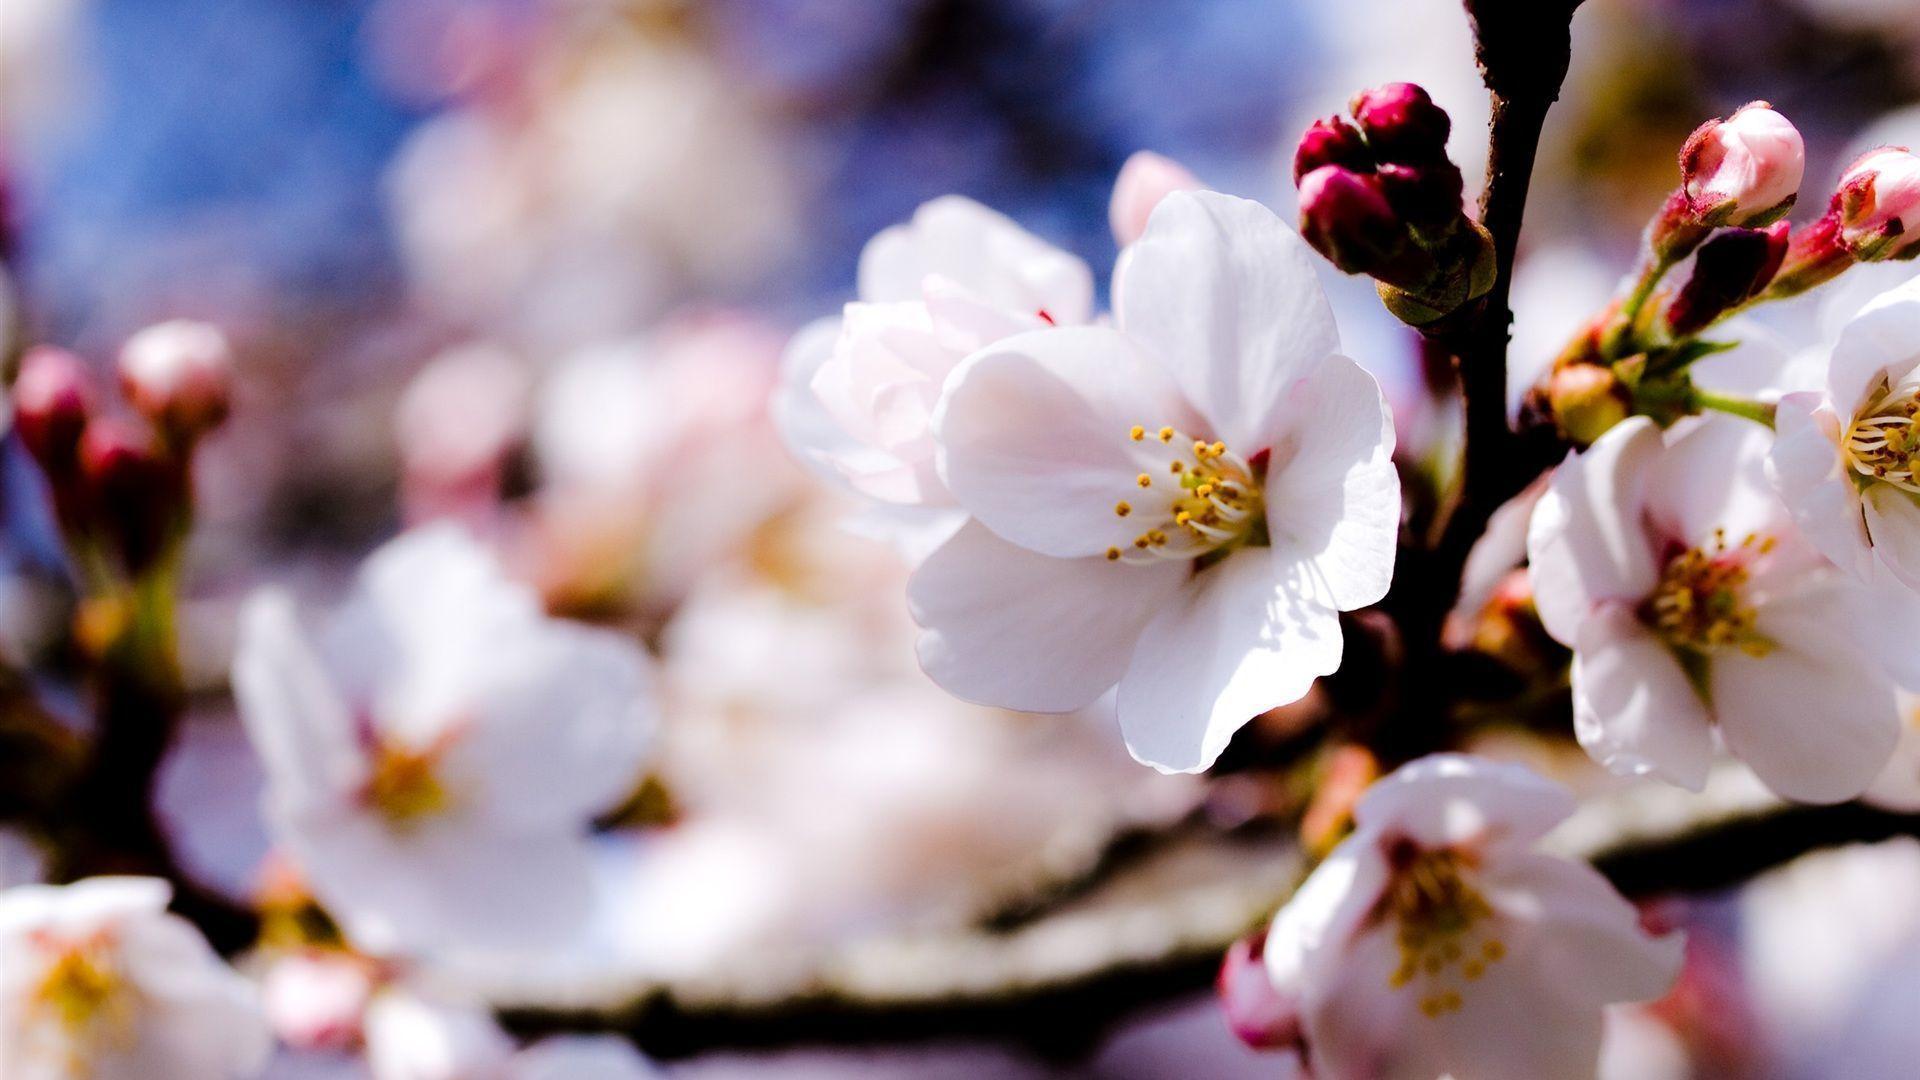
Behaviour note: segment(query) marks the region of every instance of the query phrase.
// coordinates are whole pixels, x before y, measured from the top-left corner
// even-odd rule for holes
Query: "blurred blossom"
[[[23,834],[10,828],[0,828],[0,891],[20,885],[40,883],[45,867],[45,854],[38,845]]]
[[[401,536],[364,563],[355,591],[316,638],[299,624],[291,598],[274,590],[255,596],[244,615],[233,679],[248,731],[269,772],[268,809],[277,833],[355,945],[374,953],[433,953],[457,947],[483,951],[557,943],[572,934],[590,902],[587,828],[594,815],[611,807],[636,784],[654,722],[647,662],[635,644],[611,633],[546,618],[531,590],[505,580],[487,552],[453,526],[436,526]]]
[[[54,118],[50,113],[71,101],[80,58],[75,52],[89,5],[88,0],[9,0],[0,7],[0,173],[5,171],[7,139],[35,132],[36,126]]]
[[[401,990],[385,991],[373,1004],[368,1019],[368,1060],[373,1080],[644,1080],[661,1075],[630,1044],[614,1036],[554,1036],[520,1050],[484,1009],[473,1006],[430,1001]]]
[[[377,985],[371,963],[344,952],[313,950],[292,953],[272,960],[262,976],[262,996],[268,1021],[281,1041],[292,1048],[311,1051],[341,1051],[355,1049],[361,1042],[363,1017]]]
[[[264,1067],[273,1043],[252,986],[220,960],[190,923],[166,911],[171,889],[158,879],[102,877],[66,886],[23,885],[0,892],[0,1075],[12,1080],[233,1080],[257,1076]]]
[[[582,349],[551,370],[538,391],[530,438],[541,485],[532,502],[525,546],[536,577],[550,598],[562,607],[592,607],[602,602],[666,601],[683,594],[700,571],[741,554],[760,529],[804,494],[803,478],[782,452],[767,411],[780,340],[754,319],[723,312],[681,319],[644,338]]]
[[[483,342],[451,349],[434,358],[409,382],[394,409],[394,428],[401,458],[402,492],[408,520],[421,521],[443,516],[478,522],[494,509],[506,459],[528,428],[527,403],[533,379],[524,365],[507,351]]]
[[[1123,248],[1137,240],[1144,233],[1151,214],[1165,196],[1176,191],[1197,189],[1205,186],[1179,162],[1149,151],[1138,151],[1128,158],[1116,180],[1109,207],[1110,224],[1117,243]]]
[[[701,54],[636,27],[591,18],[581,9],[547,27],[511,104],[476,103],[447,113],[418,130],[396,160],[390,186],[402,252],[416,288],[452,317],[531,345],[564,347],[639,330],[686,286],[712,288],[753,282],[779,264],[794,236],[794,193],[763,123]]]

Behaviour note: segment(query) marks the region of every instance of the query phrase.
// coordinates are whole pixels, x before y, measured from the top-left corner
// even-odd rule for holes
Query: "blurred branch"
[[[515,1028],[531,1033],[581,1029],[621,1031],[653,1055],[670,1058],[713,1049],[819,1044],[866,1044],[953,1037],[993,1038],[1062,1060],[1091,1050],[1109,1027],[1139,1009],[1200,990],[1211,982],[1225,948],[1282,904],[1300,880],[1300,856],[1285,839],[1197,835],[1184,827],[1166,835],[1158,849],[1114,866],[1111,876],[1045,914],[1011,929],[961,929],[874,939],[814,957],[755,948],[743,962],[673,981],[575,970],[534,973],[521,968],[441,970],[434,977],[487,994]],[[1545,844],[1558,854],[1590,861],[1630,896],[1709,892],[1733,886],[1815,850],[1920,834],[1920,814],[1892,812],[1856,803],[1819,807],[1783,803],[1766,792],[1745,769],[1731,765],[1715,770],[1703,794],[1644,783],[1590,799]]]

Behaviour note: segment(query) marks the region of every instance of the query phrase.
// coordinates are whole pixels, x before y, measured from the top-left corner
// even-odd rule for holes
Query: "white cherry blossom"
[[[1699,791],[1714,753],[1714,733],[1777,794],[1805,802],[1834,802],[1859,794],[1888,760],[1898,733],[1893,673],[1909,681],[1913,662],[1891,620],[1911,618],[1836,570],[1802,539],[1762,475],[1770,435],[1761,425],[1719,415],[1664,435],[1645,417],[1628,420],[1558,468],[1533,517],[1528,544],[1536,605],[1547,632],[1576,651],[1572,669],[1575,734],[1594,759],[1616,773],[1654,776]]]
[[[1160,202],[1116,292],[1117,327],[1058,328],[1013,337],[973,354],[954,372],[934,422],[942,479],[972,520],[923,563],[908,586],[925,670],[953,694],[979,702],[1029,711],[1075,710],[1117,684],[1119,720],[1133,756],[1167,771],[1199,771],[1211,764],[1240,725],[1269,709],[1297,700],[1342,657],[1338,613],[1378,601],[1391,578],[1400,507],[1390,414],[1373,376],[1339,353],[1338,333],[1303,240],[1257,203],[1209,192],[1176,192]]]
[[[886,229],[870,241],[859,258],[858,301],[847,305],[839,318],[822,320],[799,332],[788,349],[775,410],[794,453],[829,480],[879,504],[878,527],[912,553],[926,548],[925,533],[943,540],[962,520],[936,471],[932,416],[946,377],[969,353],[1007,337],[1053,325],[1081,325],[1093,318],[1093,279],[1083,261],[1036,238],[1003,216],[961,196],[945,196],[921,206],[909,222]]]
[[[273,590],[255,596],[245,612],[233,679],[249,734],[267,767],[271,820],[321,899],[358,947],[373,952],[431,952],[456,945],[477,949],[539,945],[571,932],[589,905],[589,822],[637,782],[653,724],[648,663],[635,644],[617,635],[545,617],[532,591],[505,579],[487,552],[456,526],[438,526],[407,533],[377,552],[363,565],[354,594],[316,638],[300,626],[291,598]]]
[[[1356,804],[1353,833],[1323,861],[1274,920],[1265,944],[1265,964],[1277,990],[1297,1003],[1301,1038],[1314,1076],[1326,1080],[1432,1080],[1439,1077],[1593,1078],[1601,1046],[1604,1005],[1659,997],[1679,972],[1680,937],[1653,938],[1641,928],[1636,910],[1591,867],[1532,850],[1537,841],[1575,807],[1571,793],[1519,766],[1447,753],[1414,761],[1377,783]]]
[[[171,889],[159,879],[101,877],[66,886],[24,885],[0,892],[0,1075],[9,1080],[238,1080],[263,1073],[273,1041],[253,986],[222,962],[190,923],[166,911]]]
[[[1824,555],[1865,583],[1889,576],[1911,589],[1920,590],[1920,370],[1920,279],[1891,289],[1867,305],[1842,328],[1826,365],[1824,389],[1787,394],[1777,409],[1778,438],[1769,461],[1771,477],[1805,535]]]

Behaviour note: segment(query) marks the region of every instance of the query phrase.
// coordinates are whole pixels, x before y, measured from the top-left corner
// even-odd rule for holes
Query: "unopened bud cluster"
[[[183,533],[190,510],[190,464],[198,440],[223,421],[229,409],[232,356],[222,332],[206,324],[176,321],[145,329],[127,341],[119,357],[118,382],[128,409],[109,412],[89,365],[71,352],[52,346],[39,346],[25,354],[14,389],[16,424],[22,442],[47,477],[62,530],[75,550],[113,557],[128,577],[139,578],[159,564]]]
[[[1463,212],[1461,171],[1445,155],[1450,119],[1419,86],[1398,82],[1361,93],[1350,102],[1350,119],[1335,115],[1316,121],[1299,140],[1293,172],[1299,190],[1302,236],[1342,271],[1375,277],[1383,301],[1396,316],[1415,326],[1429,325],[1492,288],[1495,255],[1489,234]]]

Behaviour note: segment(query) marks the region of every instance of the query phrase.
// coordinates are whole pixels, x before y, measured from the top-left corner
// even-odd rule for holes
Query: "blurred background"
[[[1011,718],[949,701],[914,671],[897,559],[839,528],[844,509],[785,457],[764,408],[787,336],[851,298],[860,246],[930,197],[962,192],[1084,258],[1102,281],[1116,253],[1106,202],[1121,162],[1142,148],[1173,157],[1213,187],[1294,213],[1288,166],[1298,132],[1364,86],[1419,81],[1455,119],[1452,151],[1471,179],[1481,169],[1486,108],[1457,2],[1435,0],[0,0],[0,244],[15,339],[62,344],[103,365],[135,328],[182,315],[225,326],[241,359],[236,415],[204,454],[186,661],[207,702],[166,776],[167,813],[197,869],[237,894],[258,888],[269,843],[256,820],[257,770],[221,699],[234,604],[253,584],[278,579],[330,600],[359,556],[407,523],[454,516],[490,538],[557,611],[632,628],[660,657],[669,704],[663,763],[626,812],[649,828],[608,842],[609,897],[593,948],[636,986],[683,991],[646,1029],[677,1076],[1272,1076],[1277,1067],[1232,1040],[1205,985],[1217,956],[1151,943],[1167,966],[1028,1013],[926,1009],[889,1024],[764,1009],[704,1014],[686,983],[754,965],[813,972],[821,956],[879,939],[1019,926],[1125,861],[1155,889],[1232,883],[1271,848],[1131,851],[1129,838],[1174,836],[1194,820],[1231,827],[1273,812],[1271,790],[1158,776],[1129,762],[1106,717]],[[1541,364],[1632,263],[1640,227],[1677,180],[1673,154],[1694,125],[1760,97],[1793,118],[1809,142],[1804,218],[1857,149],[1920,138],[1920,26],[1912,0],[1587,0],[1576,22],[1574,66],[1539,165],[1517,287],[1516,367]],[[1918,1046],[1892,1001],[1920,1007],[1920,932],[1920,848],[1894,843],[1693,906],[1697,959],[1672,1000],[1620,1017],[1614,1076],[1893,1076]],[[9,441],[5,646],[17,660],[57,654],[67,599],[35,479]],[[1416,340],[1377,309],[1370,286],[1327,272],[1349,350],[1377,372],[1399,404],[1420,394]],[[287,1054],[283,1075],[356,1075],[339,1053]],[[1792,345],[1819,336],[1816,306],[1788,304],[1773,328]],[[503,992],[524,998],[579,977],[574,956]]]

